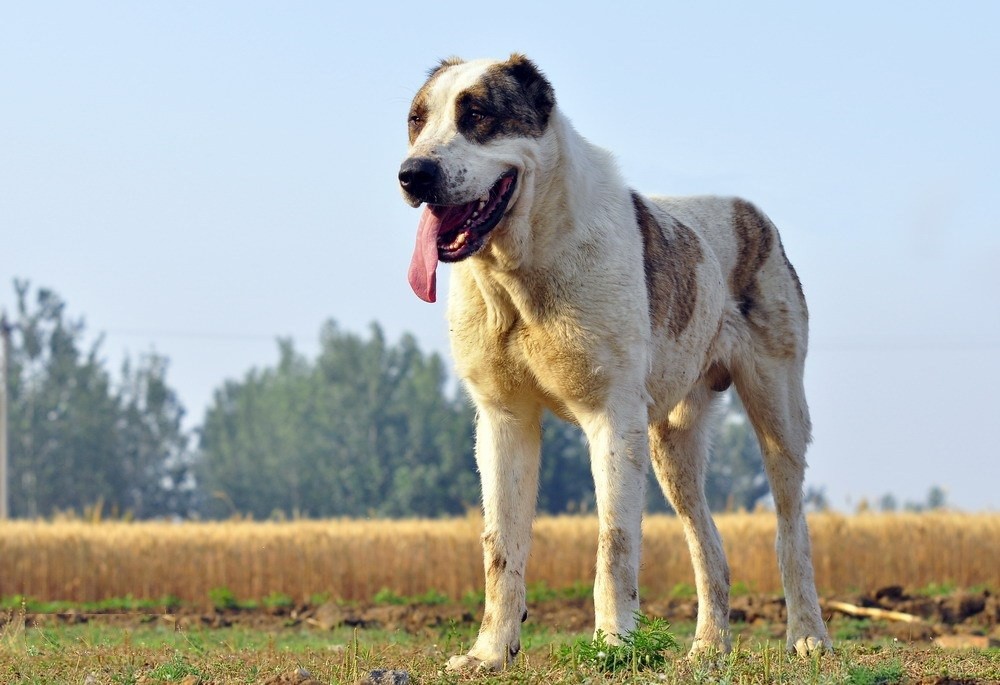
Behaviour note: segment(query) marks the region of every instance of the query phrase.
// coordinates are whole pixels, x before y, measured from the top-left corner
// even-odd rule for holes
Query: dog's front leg
[[[540,409],[536,406],[512,408],[477,402],[479,410],[476,427],[476,458],[481,477],[484,517],[483,547],[485,572],[485,607],[479,634],[474,646],[467,654],[453,657],[448,661],[448,671],[499,670],[513,661],[520,649],[520,626],[526,615],[525,590],[525,571],[531,540],[531,527],[536,505],[540,450]]]
[[[612,641],[635,627],[639,608],[638,577],[641,543],[641,519],[644,502],[646,475],[649,461],[646,422],[647,411],[644,403],[637,402],[627,403],[618,403],[617,410],[592,417],[583,424],[590,446],[599,522],[598,553],[594,591],[596,622],[594,631],[601,631]]]

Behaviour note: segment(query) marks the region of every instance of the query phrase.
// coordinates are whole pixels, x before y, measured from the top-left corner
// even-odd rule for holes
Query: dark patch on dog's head
[[[426,101],[428,93],[433,83],[440,74],[450,67],[462,64],[465,61],[455,56],[442,60],[434,67],[428,70],[427,79],[412,100],[408,118],[408,127],[409,141],[411,146],[419,135],[426,123],[428,112]]]
[[[734,200],[732,224],[737,241],[737,253],[735,266],[730,276],[730,289],[738,304],[740,313],[746,317],[755,306],[759,289],[757,275],[772,250],[775,233],[772,223],[753,204],[741,199]]]
[[[696,266],[704,258],[697,238],[689,228],[674,218],[667,231],[657,220],[650,211],[642,197],[632,191],[632,198],[637,222],[642,236],[644,253],[644,266],[651,324],[653,331],[665,325],[675,338],[684,331],[693,316],[698,294]]]
[[[456,121],[459,132],[469,139],[481,144],[503,137],[540,137],[546,129],[555,101],[554,92],[549,82],[533,63],[522,55],[514,54],[508,61],[488,67],[478,83],[462,92],[456,100]]]

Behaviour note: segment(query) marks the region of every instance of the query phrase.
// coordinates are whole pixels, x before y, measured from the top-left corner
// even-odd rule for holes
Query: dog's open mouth
[[[501,176],[491,189],[481,197],[464,205],[452,206],[431,205],[427,208],[440,222],[436,243],[441,261],[450,262],[460,261],[481,249],[487,235],[501,220],[512,195],[516,179],[516,172],[512,171]]]
[[[416,245],[408,275],[411,286],[416,294],[427,302],[436,301],[436,269],[438,261],[455,262],[469,257],[483,248],[489,234],[503,218],[516,186],[517,170],[511,170],[500,177],[487,193],[473,201],[460,205],[427,205],[424,209],[418,229]]]

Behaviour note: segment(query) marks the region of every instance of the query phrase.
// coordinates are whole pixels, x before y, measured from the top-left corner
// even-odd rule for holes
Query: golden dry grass
[[[433,588],[455,599],[484,585],[480,545],[481,520],[473,516],[449,520],[169,523],[6,522],[0,525],[0,597],[22,595],[45,600],[92,601],[129,596],[152,599],[168,595],[190,602],[207,604],[209,589],[225,586],[241,599],[261,598],[278,591],[300,601],[324,592],[335,598],[368,600],[383,587],[402,595],[419,595]],[[810,516],[817,582],[821,592],[828,595],[897,584],[917,589],[932,583],[1000,587],[1000,514],[925,513],[840,515],[829,513]],[[594,517],[550,517],[537,520],[528,580],[557,588],[577,583],[592,583],[598,524]],[[717,520],[730,561],[733,581],[759,592],[778,592],[780,587],[774,552],[774,516],[764,513],[718,515]],[[694,583],[680,523],[667,515],[646,518],[641,584],[650,597],[668,594],[676,585]]]

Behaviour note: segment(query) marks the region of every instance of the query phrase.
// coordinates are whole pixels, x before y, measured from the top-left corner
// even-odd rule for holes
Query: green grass
[[[861,665],[848,668],[848,684],[853,685],[892,685],[901,681],[904,675],[904,671],[899,661],[893,660],[876,666],[867,666]]]
[[[640,670],[661,670],[666,664],[671,652],[677,649],[678,643],[665,621],[638,614],[636,627],[623,635],[617,635],[619,644],[610,644],[605,634],[599,630],[592,640],[583,639],[562,648],[557,655],[557,661],[564,665],[591,665],[602,671],[611,672],[630,670],[634,673]]]
[[[325,632],[303,626],[260,630],[236,627],[213,629],[200,627],[180,628],[161,619],[124,628],[95,621],[85,624],[24,627],[22,613],[0,614],[0,683],[15,685],[46,685],[50,683],[82,683],[92,674],[92,682],[122,685],[174,683],[191,674],[206,683],[257,683],[303,667],[322,683],[352,684],[372,668],[408,670],[413,682],[425,685],[472,682],[442,671],[449,656],[466,651],[475,637],[475,626],[457,623],[416,633],[343,628]],[[620,660],[615,668],[586,650],[601,647],[587,635],[562,633],[529,621],[522,636],[523,652],[506,672],[477,678],[474,682],[494,685],[524,683],[613,685],[619,683],[813,684],[889,685],[948,678],[984,683],[1000,682],[1000,649],[949,651],[929,646],[915,646],[885,641],[877,644],[850,642],[840,643],[834,653],[811,659],[800,659],[785,652],[783,642],[768,636],[767,628],[738,637],[731,654],[691,661],[684,657],[693,637],[693,625],[676,623],[671,629],[680,647],[661,649],[665,625],[646,622],[633,640],[633,655]]]
[[[68,612],[89,613],[114,612],[150,612],[171,611],[181,606],[181,601],[175,597],[167,596],[157,599],[136,599],[129,595],[123,598],[115,598],[92,602],[52,601],[43,601],[18,595],[0,599],[0,611],[18,611],[22,609],[31,613],[64,613]]]
[[[593,585],[579,582],[562,588],[551,588],[543,581],[528,584],[526,590],[526,600],[529,604],[560,599],[586,599],[593,596]]]

